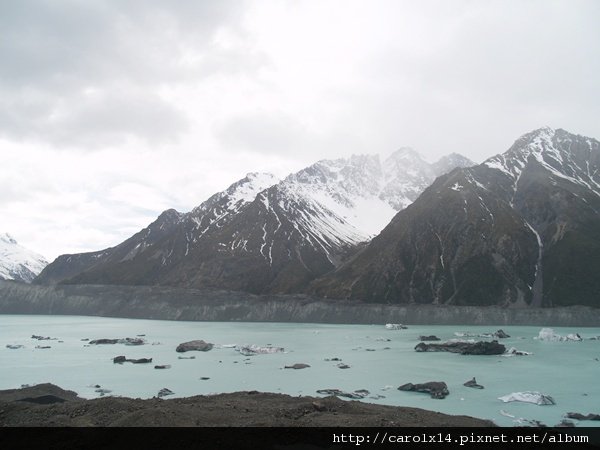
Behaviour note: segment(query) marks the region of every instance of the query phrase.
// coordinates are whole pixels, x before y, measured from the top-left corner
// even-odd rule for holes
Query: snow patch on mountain
[[[483,163],[489,168],[499,170],[512,180],[514,192],[516,192],[521,175],[530,160],[534,160],[556,178],[561,178],[589,189],[600,197],[600,172],[597,166],[590,167],[591,153],[599,151],[599,142],[594,139],[571,135],[563,130],[544,127],[520,137],[509,151],[503,154],[492,157]],[[586,148],[584,152],[580,151],[582,142]]]
[[[447,156],[433,164],[428,163],[413,149],[405,147],[393,153],[382,162],[379,155],[354,155],[348,159],[322,160],[286,178],[285,182],[291,185],[297,185],[298,192],[316,201],[345,221],[363,235],[363,240],[367,240],[377,234],[387,225],[397,212],[409,206],[437,176],[456,167],[465,167],[473,164],[469,159],[456,154]]]
[[[37,276],[48,263],[42,256],[27,249],[19,245],[15,239],[7,233],[0,235],[0,279],[30,282]]]

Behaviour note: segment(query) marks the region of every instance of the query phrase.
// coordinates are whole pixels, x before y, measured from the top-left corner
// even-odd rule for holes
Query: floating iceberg
[[[506,403],[516,401],[520,402],[531,403],[539,405],[555,405],[554,399],[550,396],[538,392],[528,391],[523,392],[517,392],[505,395],[506,396],[498,397],[498,399]]]
[[[398,330],[407,329],[407,327],[405,325],[392,323],[389,323],[385,325],[385,328],[389,330]]]
[[[239,345],[235,347],[235,350],[239,352],[245,356],[252,356],[258,354],[268,354],[275,353],[284,352],[284,348],[280,347],[276,347],[268,346],[263,347],[253,344],[251,345]]]
[[[581,341],[583,340],[578,333],[574,333],[563,336],[556,333],[554,331],[552,328],[543,328],[539,333],[537,339],[543,341],[549,341],[553,342],[564,341]]]
[[[518,350],[514,347],[510,347],[512,348],[507,349],[503,355],[502,356],[510,357],[511,356],[523,356],[532,355],[532,353],[526,351]]]

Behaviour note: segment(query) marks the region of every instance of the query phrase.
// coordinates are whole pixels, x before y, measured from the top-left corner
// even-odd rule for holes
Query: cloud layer
[[[114,245],[149,223],[163,208],[174,207],[186,211],[251,171],[274,171],[280,177],[322,158],[340,158],[355,153],[389,153],[402,146],[411,146],[432,159],[451,152],[461,152],[477,162],[507,149],[518,136],[544,124],[599,138],[600,95],[596,81],[600,68],[600,4],[592,0],[473,1],[331,0],[326,2],[291,0],[172,2],[132,0],[42,1],[0,2],[0,62],[0,141],[3,163],[0,167],[0,211],[5,229],[34,250],[53,258],[59,254]]]

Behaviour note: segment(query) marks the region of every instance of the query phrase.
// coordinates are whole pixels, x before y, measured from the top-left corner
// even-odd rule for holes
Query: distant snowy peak
[[[15,239],[7,233],[0,235],[0,279],[30,282],[39,274],[48,263],[42,256],[31,251],[19,245]]]
[[[457,168],[464,168],[474,166],[475,164],[474,162],[462,155],[457,153],[451,153],[451,154],[444,156],[434,163],[432,165],[435,175],[435,176],[439,176],[449,172]]]
[[[420,194],[438,175],[454,168],[474,165],[468,158],[457,155],[450,159],[432,164],[424,160],[419,153],[407,146],[394,152],[382,162],[379,155],[354,155],[346,159],[322,160],[294,174],[289,175],[283,182],[288,185],[288,190],[295,184],[298,192],[302,192],[345,220],[367,238],[379,233],[389,222],[395,214],[413,202]],[[448,169],[442,171],[442,165]]]

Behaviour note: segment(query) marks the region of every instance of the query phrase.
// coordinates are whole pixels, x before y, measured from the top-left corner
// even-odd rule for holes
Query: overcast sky
[[[346,157],[354,153],[388,154],[401,146],[411,146],[431,161],[449,152],[459,152],[478,162],[507,149],[520,135],[545,125],[600,139],[600,1],[565,0],[512,1],[254,0],[157,1],[153,0],[0,1],[0,232],[10,232],[20,243],[52,260],[60,254],[96,250],[117,244],[150,223],[161,211],[173,207],[184,213],[251,171],[268,171],[282,177],[320,159]]]

